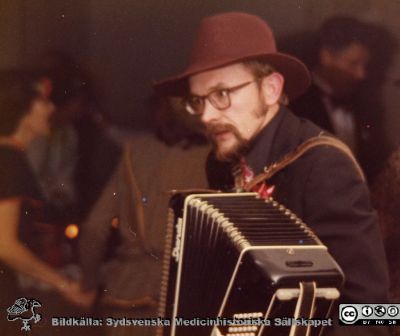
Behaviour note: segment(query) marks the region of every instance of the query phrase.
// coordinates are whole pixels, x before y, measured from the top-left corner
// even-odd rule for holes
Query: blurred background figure
[[[123,317],[157,317],[157,311],[168,210],[168,202],[172,189],[207,188],[204,165],[209,149],[203,130],[198,118],[189,115],[184,109],[180,99],[174,98],[154,99],[150,103],[156,126],[153,133],[137,132],[127,144],[121,161],[116,172],[110,180],[88,218],[83,224],[79,244],[80,256],[84,277],[84,282],[88,290],[97,290],[100,313],[106,316]],[[109,328],[110,333],[137,335],[154,335],[155,328]]]
[[[376,179],[371,191],[373,204],[379,214],[379,220],[383,236],[388,264],[391,284],[390,289],[390,302],[395,303],[400,302],[400,227],[399,223],[400,213],[400,147],[393,152],[383,167],[382,171]],[[393,328],[394,335],[400,335],[400,328]]]
[[[381,173],[377,178],[372,190],[372,196],[373,203],[379,213],[380,222],[385,242],[386,251],[392,278],[392,283],[391,302],[400,302],[400,227],[399,223],[400,213],[400,147],[391,155],[385,164]]]
[[[377,61],[374,57],[374,49],[381,45],[383,40],[383,31],[371,25],[348,16],[337,16],[324,21],[317,34],[317,40],[314,51],[313,78],[313,84],[307,93],[292,103],[291,107],[297,114],[310,120],[338,137],[350,147],[360,161],[370,183],[379,170],[380,165],[389,151],[382,127],[383,111],[377,105],[365,104],[365,101],[372,102],[365,96],[366,92],[364,85],[369,75],[370,67],[376,67]],[[381,88],[375,87],[374,92],[375,96]],[[389,56],[384,62],[389,62]]]
[[[35,65],[52,81],[52,90],[49,97],[55,105],[55,111],[52,116],[50,134],[38,137],[28,146],[27,154],[46,201],[45,214],[48,224],[34,224],[31,236],[35,237],[35,249],[42,258],[74,279],[79,279],[81,275],[78,263],[76,238],[79,234],[79,225],[86,216],[115,169],[121,153],[121,145],[113,134],[119,134],[103,117],[96,89],[86,72],[64,52],[48,51],[39,56]],[[19,276],[22,287],[29,288],[38,286]]]
[[[31,246],[35,237],[30,237],[31,227],[34,222],[46,220],[41,210],[44,206],[42,193],[28,162],[24,151],[35,138],[48,134],[50,130],[49,118],[54,113],[54,106],[49,99],[51,88],[51,83],[47,78],[43,78],[33,73],[14,70],[0,71],[0,214],[1,224],[0,247],[0,294],[1,309],[3,312],[22,294],[17,287],[16,274],[22,273],[40,282],[45,284],[71,302],[82,305],[90,304],[92,296],[81,293],[79,284],[68,279],[38,258],[32,251]],[[14,326],[1,317],[0,322],[3,331]],[[4,321],[7,325],[3,329]]]
[[[29,148],[28,155],[45,196],[51,206],[50,210],[55,222],[64,224],[69,223],[78,223],[85,217],[114,170],[121,152],[120,145],[112,138],[110,130],[112,127],[104,119],[95,89],[88,75],[67,54],[53,50],[40,56],[38,63],[46,75],[53,82],[53,88],[50,98],[56,106],[50,136],[37,139]]]

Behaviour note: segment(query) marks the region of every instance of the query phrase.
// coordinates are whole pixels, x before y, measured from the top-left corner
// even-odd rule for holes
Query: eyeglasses
[[[190,96],[185,99],[185,107],[188,112],[193,115],[202,115],[204,111],[205,103],[206,98],[210,102],[213,107],[219,110],[225,110],[231,106],[231,100],[230,95],[231,93],[243,88],[248,85],[258,81],[260,79],[254,79],[256,80],[249,81],[230,88],[223,88],[214,90],[210,92],[206,95],[200,96]]]

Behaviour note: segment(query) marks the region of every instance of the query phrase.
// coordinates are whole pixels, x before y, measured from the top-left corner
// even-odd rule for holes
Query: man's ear
[[[284,82],[284,78],[281,74],[277,72],[273,72],[273,73],[263,78],[261,82],[261,86],[264,97],[265,103],[269,106],[279,103],[279,100],[283,92]]]

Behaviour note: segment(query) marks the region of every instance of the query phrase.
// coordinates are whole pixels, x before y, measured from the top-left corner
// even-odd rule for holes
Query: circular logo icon
[[[343,308],[342,308],[340,312],[340,318],[344,323],[348,323],[349,324],[353,323],[357,320],[358,316],[357,309],[353,306],[347,306]]]
[[[375,315],[379,317],[381,317],[385,315],[386,311],[385,307],[381,305],[377,305],[379,306],[376,306],[374,310],[375,310]]]
[[[399,308],[396,306],[395,306],[392,305],[387,308],[387,312],[390,317],[395,317],[399,312]]]
[[[371,306],[363,306],[362,309],[362,315],[366,317],[368,317],[372,315],[373,314],[373,310]]]

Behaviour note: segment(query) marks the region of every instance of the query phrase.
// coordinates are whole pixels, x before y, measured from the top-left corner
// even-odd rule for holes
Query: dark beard
[[[249,141],[245,140],[241,135],[237,129],[233,126],[229,124],[213,124],[207,128],[207,134],[210,140],[213,145],[216,158],[220,161],[225,162],[232,162],[236,161],[246,154],[249,148]],[[223,153],[218,150],[218,146],[215,140],[213,135],[224,131],[228,131],[232,133],[236,139],[237,143],[229,152]]]

